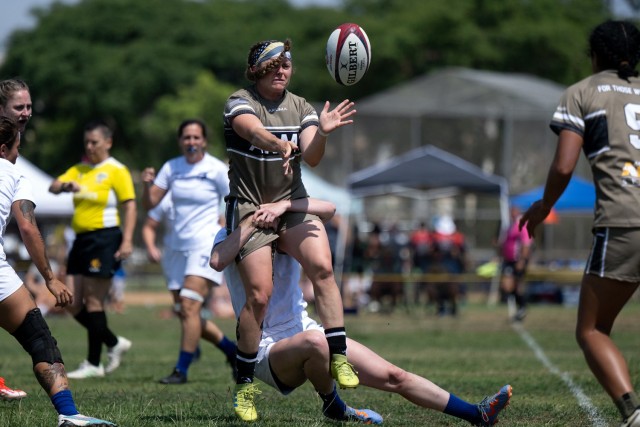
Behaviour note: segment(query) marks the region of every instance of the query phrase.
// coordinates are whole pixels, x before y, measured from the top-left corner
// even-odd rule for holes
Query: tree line
[[[0,67],[0,78],[21,77],[30,84],[35,113],[23,143],[23,155],[52,175],[59,174],[82,155],[82,126],[89,120],[100,117],[116,125],[113,155],[136,171],[148,165],[158,167],[169,158],[178,155],[176,127],[184,118],[203,118],[210,128],[209,152],[224,159],[222,135],[222,110],[227,96],[248,83],[243,76],[249,48],[258,40],[291,38],[295,72],[289,89],[311,101],[359,100],[395,85],[447,65],[531,74],[568,85],[590,73],[585,56],[588,31],[609,15],[603,0],[363,0],[346,0],[338,7],[295,7],[284,0],[84,0],[72,5],[58,3],[34,11],[36,27],[14,32],[9,40],[4,63]],[[332,80],[323,61],[326,42],[331,31],[343,22],[356,22],[366,30],[372,45],[372,62],[368,74],[356,86],[341,87]]]

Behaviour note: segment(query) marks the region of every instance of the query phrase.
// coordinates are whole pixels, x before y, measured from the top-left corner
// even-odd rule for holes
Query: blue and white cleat
[[[367,425],[378,424],[383,424],[383,419],[381,415],[369,409],[355,409],[351,407],[347,406],[345,413],[346,417],[346,421],[362,423]]]
[[[116,424],[108,421],[86,416],[81,414],[71,415],[64,415],[60,414],[58,418],[58,427],[90,426],[97,427],[116,427]]]
[[[500,391],[492,396],[485,397],[477,406],[481,420],[476,426],[485,427],[492,426],[497,423],[499,413],[509,405],[512,394],[512,387],[509,385],[505,385],[500,390]]]

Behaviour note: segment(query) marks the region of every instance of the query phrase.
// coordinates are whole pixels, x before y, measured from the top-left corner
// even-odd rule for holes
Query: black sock
[[[89,322],[88,311],[87,313],[86,307],[83,306],[81,311],[76,315],[75,314],[74,319],[84,327],[87,329],[89,328]]]
[[[237,373],[236,384],[253,383],[255,372],[255,366],[257,359],[257,352],[249,354],[245,353],[238,349],[236,356],[236,361]]]
[[[87,328],[88,332],[88,355],[87,359],[93,366],[100,366],[102,346],[103,342],[102,340],[103,332],[106,327],[106,317],[103,312],[89,312],[87,315],[88,324]]]
[[[331,355],[336,354],[347,355],[346,335],[346,331],[345,327],[337,327],[335,328],[325,329],[325,336],[327,340],[329,347],[329,351]]]
[[[516,305],[518,309],[525,309],[526,307],[526,300],[524,296],[520,294],[514,292],[513,294],[514,294]]]
[[[87,329],[89,329],[90,319],[89,313],[87,312],[86,307],[83,306],[82,310],[74,317],[78,322]],[[106,330],[103,335],[103,342],[108,347],[112,347],[118,344],[118,338],[106,326]],[[105,318],[105,326],[106,324],[106,316]]]

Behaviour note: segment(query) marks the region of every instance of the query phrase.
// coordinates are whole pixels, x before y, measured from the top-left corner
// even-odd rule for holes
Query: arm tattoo
[[[21,200],[20,203],[20,209],[24,218],[28,220],[30,223],[35,225],[36,222],[34,210],[35,206],[34,203],[28,200]]]

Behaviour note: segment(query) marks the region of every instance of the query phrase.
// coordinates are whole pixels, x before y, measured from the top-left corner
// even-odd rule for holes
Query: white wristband
[[[325,137],[329,136],[328,135],[328,134],[323,132],[320,127],[317,128],[317,132],[320,136]]]

